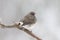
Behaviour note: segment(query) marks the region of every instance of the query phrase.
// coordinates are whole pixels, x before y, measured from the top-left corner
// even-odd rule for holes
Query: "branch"
[[[35,35],[30,31],[27,29],[23,27],[22,27],[24,30],[21,29],[19,25],[20,25],[20,23],[18,24],[15,23],[15,24],[9,26],[3,25],[5,24],[0,24],[3,28],[14,28],[14,27],[18,28],[18,29],[23,31],[30,35],[38,40],[42,40],[40,38]]]
[[[30,35],[38,40],[42,40],[40,38],[35,35],[30,31],[27,29],[23,27],[25,29],[23,30],[22,31],[23,31]],[[22,30],[20,29],[22,28],[17,28],[19,29]]]
[[[21,24],[16,24],[16,23],[12,25],[5,25],[0,23],[1,27],[4,28],[12,28],[17,27]]]

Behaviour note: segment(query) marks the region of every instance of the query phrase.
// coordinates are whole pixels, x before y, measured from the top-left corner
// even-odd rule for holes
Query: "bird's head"
[[[35,12],[30,12],[31,15],[35,15]]]

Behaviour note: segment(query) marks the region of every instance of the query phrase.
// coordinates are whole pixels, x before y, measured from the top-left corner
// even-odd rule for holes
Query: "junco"
[[[29,13],[25,16],[23,16],[25,17],[21,19],[19,23],[19,24],[21,27],[21,29],[23,29],[22,25],[23,26],[29,25],[27,26],[31,27],[31,25],[35,24],[37,19],[36,20],[35,12],[31,12]]]
[[[20,22],[23,22],[22,26],[29,25],[35,24],[36,22],[36,17],[34,12],[30,12],[30,13],[26,15],[23,19],[20,20]]]

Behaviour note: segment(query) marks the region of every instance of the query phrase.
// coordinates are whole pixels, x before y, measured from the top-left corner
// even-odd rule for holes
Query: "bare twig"
[[[6,28],[14,28],[14,27],[18,28],[18,29],[23,31],[30,35],[38,40],[42,40],[40,38],[35,35],[30,31],[27,29],[23,27],[24,30],[21,29],[19,25],[21,24],[15,24],[8,26],[10,25],[7,26],[3,24],[1,24],[0,23],[1,27]]]
[[[4,28],[13,28],[19,26],[21,24],[16,24],[16,23],[12,25],[5,25],[0,23],[1,27]]]
[[[40,38],[35,35],[30,31],[27,29],[23,27],[25,29],[21,31],[23,31],[30,35],[38,40],[42,40]],[[18,29],[22,30],[19,28],[18,28]]]

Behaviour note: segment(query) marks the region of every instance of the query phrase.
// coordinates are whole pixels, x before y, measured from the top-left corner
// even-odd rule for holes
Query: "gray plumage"
[[[22,26],[27,25],[31,25],[36,23],[36,17],[34,12],[30,12],[30,13],[26,15],[23,19],[22,19],[19,21],[24,23],[23,24]]]

